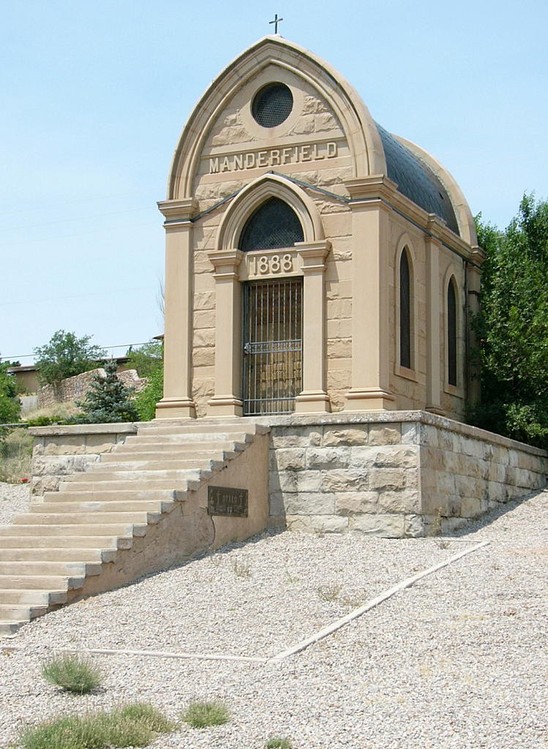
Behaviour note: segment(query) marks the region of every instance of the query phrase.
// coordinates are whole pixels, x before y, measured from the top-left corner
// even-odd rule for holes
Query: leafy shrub
[[[226,723],[230,718],[228,710],[222,702],[218,701],[211,702],[192,702],[182,716],[183,721],[195,728],[203,728],[215,725],[220,725]]]
[[[265,749],[292,749],[292,744],[287,738],[274,737],[270,739],[265,743]]]
[[[18,422],[20,414],[20,402],[17,396],[17,390],[15,377],[7,372],[10,362],[0,363],[0,424],[8,424]]]
[[[60,329],[52,337],[48,343],[41,347],[34,348],[34,352],[37,358],[36,363],[40,381],[44,384],[58,385],[63,379],[80,374],[95,368],[98,360],[102,359],[104,355],[103,349],[90,343],[92,336],[85,336],[78,338],[74,332],[66,332]]]
[[[144,389],[136,395],[134,400],[135,408],[141,421],[149,421],[155,418],[156,405],[163,395],[163,367],[150,374],[148,382]]]
[[[100,670],[88,661],[76,655],[67,654],[47,661],[43,664],[42,673],[45,679],[51,683],[62,688],[63,690],[81,694],[86,694],[94,690],[100,685],[102,677]]]
[[[175,727],[158,711],[148,704],[138,703],[111,710],[111,712],[102,712],[81,717],[65,716],[47,721],[26,729],[19,735],[23,749],[111,749],[115,747],[144,747],[153,742],[158,734],[170,732]]]

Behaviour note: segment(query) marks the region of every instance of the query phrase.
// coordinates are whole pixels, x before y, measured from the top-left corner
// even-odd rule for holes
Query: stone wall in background
[[[50,385],[46,385],[40,388],[38,392],[38,408],[43,408],[51,406],[57,403],[73,402],[84,399],[94,377],[99,372],[103,377],[106,373],[101,367],[93,370],[65,379],[56,387]],[[133,388],[137,393],[146,386],[146,379],[139,378],[137,371],[132,369],[122,371],[117,374],[118,378],[128,387]]]

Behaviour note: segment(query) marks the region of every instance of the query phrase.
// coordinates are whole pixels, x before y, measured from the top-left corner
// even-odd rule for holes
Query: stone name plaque
[[[208,489],[208,514],[212,515],[248,517],[248,490],[244,489],[221,487],[214,487],[210,486]]]

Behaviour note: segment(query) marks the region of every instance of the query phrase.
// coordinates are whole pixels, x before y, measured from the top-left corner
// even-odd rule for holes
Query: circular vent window
[[[291,113],[293,106],[293,97],[289,87],[281,83],[271,83],[260,89],[253,99],[252,106],[252,114],[256,122],[263,127],[268,128],[276,127],[285,121]]]

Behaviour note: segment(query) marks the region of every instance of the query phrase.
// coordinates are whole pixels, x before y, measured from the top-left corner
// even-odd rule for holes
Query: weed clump
[[[215,725],[220,725],[228,722],[230,716],[228,710],[224,704],[219,701],[211,702],[192,702],[182,716],[183,721],[195,728],[203,728]]]
[[[102,677],[101,671],[90,662],[76,655],[67,654],[59,657],[53,658],[43,664],[42,673],[46,680],[66,691],[78,694],[86,694],[91,692],[97,688],[101,683]]]
[[[175,726],[151,705],[143,703],[134,703],[106,712],[81,716],[64,716],[40,723],[36,726],[25,729],[20,736],[21,746],[25,749],[112,749],[120,747],[145,747],[154,741],[158,734],[174,730]]]

